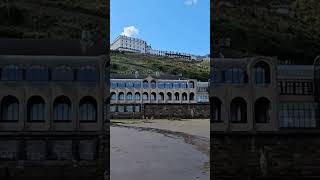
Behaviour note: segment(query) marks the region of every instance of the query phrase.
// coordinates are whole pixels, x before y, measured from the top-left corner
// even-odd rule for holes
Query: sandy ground
[[[208,162],[208,156],[198,150],[192,145],[186,142],[185,138],[176,136],[172,134],[162,133],[154,131],[149,131],[144,129],[140,129],[129,127],[113,126],[110,128],[111,132],[111,152],[110,156],[111,160],[111,179],[118,180],[209,180],[210,178],[208,173],[204,169],[205,164]]]
[[[142,127],[146,127],[159,129],[168,130],[175,132],[181,132],[192,135],[199,136],[207,138],[210,138],[210,120],[208,119],[195,119],[175,120],[168,120],[162,119],[156,120],[158,119],[154,120],[148,120],[148,123],[143,123],[131,124],[128,126]]]
[[[189,180],[198,179],[205,180],[210,178],[209,175],[210,168],[209,164],[210,140],[210,127],[209,120],[203,119],[195,120],[152,120],[142,123],[139,120],[133,123],[128,123],[130,120],[126,123],[113,125],[111,128],[111,177],[118,179],[151,179],[155,180],[160,179]]]

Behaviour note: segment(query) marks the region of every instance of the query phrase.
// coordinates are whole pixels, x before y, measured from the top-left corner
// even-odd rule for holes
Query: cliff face
[[[79,39],[83,30],[88,30],[92,32],[95,37],[101,37],[105,38],[107,34],[109,19],[109,5],[106,0],[2,0],[0,4],[0,37],[5,38],[43,38],[66,39]]]
[[[215,50],[221,52],[226,57],[239,57],[256,55],[277,56],[283,62],[289,62],[301,64],[308,64],[312,63],[315,57],[320,54],[320,1],[314,0],[270,0],[266,1],[262,0],[214,0],[212,7],[212,26]]]

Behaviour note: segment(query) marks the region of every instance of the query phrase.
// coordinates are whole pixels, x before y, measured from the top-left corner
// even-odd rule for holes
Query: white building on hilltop
[[[203,59],[199,56],[194,55],[187,53],[183,53],[179,52],[169,51],[158,50],[152,49],[151,45],[148,45],[146,41],[137,38],[129,37],[123,35],[119,35],[114,41],[111,45],[110,49],[113,50],[124,51],[131,52],[144,53],[159,56],[165,56],[171,58],[180,58],[190,60],[201,60]]]
[[[147,49],[147,45],[146,41],[136,38],[126,36],[122,35],[121,35],[117,37],[111,45],[110,49],[113,50],[126,51],[131,52],[146,53]]]

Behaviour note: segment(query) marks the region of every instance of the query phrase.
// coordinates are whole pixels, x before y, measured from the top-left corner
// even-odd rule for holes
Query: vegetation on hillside
[[[111,73],[122,74],[135,74],[136,70],[141,75],[155,74],[156,71],[163,75],[181,75],[182,77],[195,79],[203,81],[208,81],[209,77],[210,66],[209,62],[205,61],[201,62],[197,62],[187,61],[183,59],[173,59],[166,57],[162,57],[144,54],[113,51],[111,51]]]
[[[287,61],[295,63],[308,64],[312,63],[314,59],[320,52],[320,1],[316,0],[270,0],[266,1],[262,0],[239,0],[235,1],[225,0],[216,0],[213,6],[213,16],[212,20],[213,28],[213,35],[214,39],[231,38],[231,47],[222,47],[221,50],[226,57],[233,57],[259,55],[276,56],[282,61]],[[285,12],[287,8],[288,13]]]
[[[103,0],[3,0],[0,4],[0,37],[5,38],[42,38],[65,39],[79,39],[83,30],[88,30],[96,34],[96,37],[107,37],[107,24],[109,23],[108,8],[107,1]]]

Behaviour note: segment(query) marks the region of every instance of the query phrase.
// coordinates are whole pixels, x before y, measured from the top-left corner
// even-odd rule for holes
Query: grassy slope
[[[219,39],[219,38],[230,37],[232,41],[231,48],[224,48],[222,49],[226,56],[233,57],[257,55],[278,56],[281,61],[290,60],[296,63],[307,64],[312,63],[314,59],[320,52],[320,26],[316,26],[320,21],[320,13],[317,13],[320,6],[319,1],[309,0],[287,0],[291,10],[289,15],[282,15],[269,11],[272,3],[279,2],[275,0],[270,0],[266,1],[260,0],[239,0],[239,4],[237,4],[233,7],[229,7],[225,5],[217,5],[222,2],[231,2],[228,0],[217,0],[213,6],[213,30],[214,38]]]
[[[82,29],[90,30],[100,35],[100,37],[106,37],[107,24],[109,23],[109,19],[107,1],[103,0],[4,0],[0,5],[0,37],[8,38],[38,38],[71,39],[69,38],[77,39],[81,37]]]
[[[147,55],[135,53],[129,53],[111,52],[111,72],[121,74],[134,74],[136,70],[141,74],[153,74],[157,71],[162,74],[169,75],[177,75],[182,74],[183,77],[197,79],[203,81],[208,81],[209,77],[209,62],[189,62],[184,60],[178,59],[170,59],[170,58]]]

